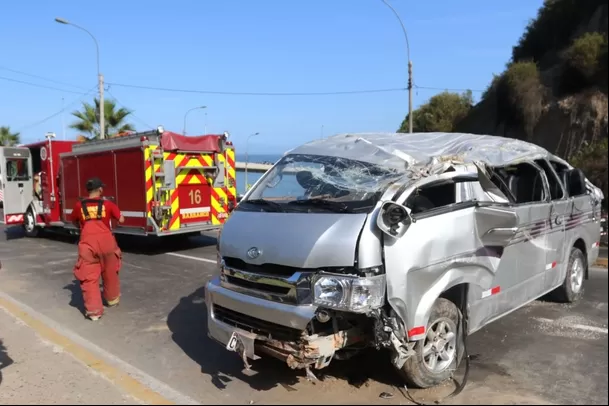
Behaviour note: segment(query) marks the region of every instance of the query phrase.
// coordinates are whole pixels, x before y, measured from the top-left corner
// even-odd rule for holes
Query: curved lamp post
[[[100,71],[100,67],[99,48],[98,42],[91,32],[80,26],[70,22],[62,18],[55,18],[55,22],[66,25],[70,25],[87,33],[93,40],[95,44],[96,49],[98,80],[100,102],[99,113],[100,137],[101,139],[105,139],[105,123],[104,100],[104,80],[103,76]]]
[[[408,81],[409,103],[408,107],[409,125],[409,132],[412,133],[413,131],[412,102],[412,91],[413,87],[412,72],[412,64],[410,56],[410,50],[409,41],[406,29],[399,15],[395,9],[385,0],[380,0],[390,8],[395,15],[399,22],[402,28],[406,42],[407,51],[408,67]]]
[[[187,111],[186,112],[184,116],[183,133],[183,135],[186,135],[186,122],[187,116],[191,111],[199,109],[205,109],[208,107],[206,106],[198,106],[193,108],[192,108]]]

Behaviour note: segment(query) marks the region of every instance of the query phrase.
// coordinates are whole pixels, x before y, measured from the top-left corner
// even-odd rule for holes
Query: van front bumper
[[[245,348],[245,354],[248,358],[257,359],[254,352],[254,345],[256,340],[265,340],[266,336],[251,331],[256,330],[260,332],[267,331],[271,333],[275,330],[289,335],[290,333],[299,334],[304,331],[309,323],[315,315],[317,308],[311,305],[295,306],[269,301],[232,291],[221,286],[220,278],[216,277],[207,283],[205,293],[208,321],[208,336],[225,346],[234,332],[238,333]]]
[[[352,344],[360,342],[364,335],[356,328],[339,331],[334,334],[324,335],[308,335],[307,327],[316,314],[317,307],[312,305],[289,305],[270,301],[235,292],[221,286],[220,277],[207,282],[205,294],[208,322],[208,336],[226,347],[234,333],[241,343],[238,350],[241,356],[255,360],[260,358],[260,353],[283,360],[293,369],[307,368],[311,366],[320,369],[328,365],[333,357],[335,352]]]

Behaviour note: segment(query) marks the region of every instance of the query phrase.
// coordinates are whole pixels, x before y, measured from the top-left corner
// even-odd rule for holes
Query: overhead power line
[[[38,84],[34,83],[0,76],[0,79],[8,81],[14,82],[31,86],[36,87],[49,89],[63,92],[68,93],[79,94],[83,94],[83,92],[82,91],[78,91],[68,90],[50,86]]]
[[[310,92],[252,92],[230,91],[218,91],[199,89],[188,89],[141,85],[122,83],[106,82],[106,84],[120,87],[136,89],[168,92],[181,93],[208,94],[242,96],[319,96],[342,95],[365,94],[377,93],[400,92],[408,90],[404,87],[340,91]],[[52,82],[66,86],[83,89],[82,87],[14,69],[4,67],[0,65],[0,69]],[[80,92],[53,87],[1,76],[0,79],[32,86],[76,94],[83,94]],[[419,90],[444,91],[463,92],[469,90],[473,92],[481,93],[485,90],[475,89],[468,89],[421,86],[414,84],[413,87]]]
[[[67,110],[77,103],[81,101],[86,96],[90,95],[93,91],[97,89],[97,85],[90,89],[90,90],[83,94],[78,98],[66,105],[60,110],[44,118],[33,123],[27,125],[18,129],[17,132],[22,132],[26,130],[44,123],[59,115]]]
[[[155,129],[155,127],[151,126],[144,121],[132,112],[131,112],[130,116],[134,118],[137,121],[142,124],[146,127],[150,129]],[[106,89],[106,91],[116,102],[118,104],[122,107],[127,109],[130,111],[124,104],[119,101],[116,97],[110,90],[111,89]]]
[[[395,88],[381,89],[363,90],[341,91],[313,92],[238,92],[220,91],[202,90],[188,89],[170,88],[150,86],[125,84],[110,82],[108,84],[113,86],[139,89],[163,91],[167,92],[186,93],[208,94],[225,95],[256,96],[312,96],[335,95],[360,94],[406,91],[406,88]]]
[[[60,81],[42,76],[33,74],[18,70],[1,66],[0,65],[0,70],[4,70],[22,75],[43,80],[61,85],[67,86],[79,89],[85,91],[86,91],[86,88],[65,82]]]
[[[484,90],[474,89],[469,89],[449,88],[430,87],[414,85],[415,89],[425,90],[442,91],[461,92],[470,91],[480,93],[484,92]]]

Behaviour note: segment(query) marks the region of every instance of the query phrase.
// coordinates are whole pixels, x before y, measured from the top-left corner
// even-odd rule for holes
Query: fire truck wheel
[[[24,217],[24,228],[26,237],[34,238],[38,236],[39,232],[39,228],[35,225],[35,218],[33,213],[31,209],[28,209],[25,216]]]

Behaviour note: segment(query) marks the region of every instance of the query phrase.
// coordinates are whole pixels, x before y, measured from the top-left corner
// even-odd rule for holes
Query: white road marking
[[[216,264],[217,262],[216,260],[212,260],[212,259],[198,257],[181,254],[172,252],[166,253],[168,255],[179,257],[187,259],[190,259],[198,261]]]
[[[600,327],[583,325],[579,324],[576,324],[571,327],[578,329],[588,331],[601,333],[606,334],[608,334],[608,330],[609,329]]]
[[[605,334],[609,333],[608,329],[603,327],[592,326],[580,324],[575,324],[561,323],[561,321],[544,318],[534,318],[538,321],[544,323],[556,324],[562,326],[560,327],[565,327],[580,330],[599,333]]]
[[[106,361],[111,365],[123,371],[167,399],[177,404],[200,405],[201,403],[148,374],[107,351],[90,341],[77,334],[71,330],[64,327],[52,319],[33,309],[24,303],[19,301],[6,293],[0,291],[0,298],[12,303],[31,316],[70,340],[84,347]],[[212,398],[210,403],[218,400]]]

